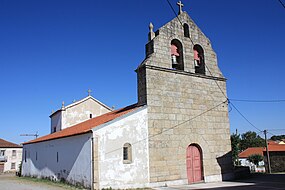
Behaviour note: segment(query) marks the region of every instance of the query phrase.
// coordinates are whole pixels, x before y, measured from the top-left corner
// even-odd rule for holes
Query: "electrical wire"
[[[232,101],[247,102],[264,103],[272,103],[281,102],[285,102],[285,100],[244,100],[234,99],[229,99],[226,94],[222,89],[216,80],[214,80],[219,89],[224,96],[227,100],[230,106],[231,104],[232,106],[230,111],[232,111],[232,107],[247,121],[250,125],[260,132],[264,132],[258,128],[243,115],[232,102],[230,102],[230,100]],[[173,7],[169,1],[170,0],[167,0],[167,1],[169,5],[176,17],[179,21],[182,26],[184,26],[183,25],[181,21],[178,16]],[[213,77],[213,75],[209,68],[208,67],[206,63],[205,65],[210,75]],[[281,0],[278,1],[282,4],[282,5],[285,9],[285,6]],[[191,43],[194,45],[194,43],[190,36]]]
[[[283,7],[284,8],[285,8],[285,4],[280,0],[278,0]]]
[[[261,132],[263,131],[258,128],[247,119],[238,109],[235,105],[231,103],[232,107],[246,120],[250,125],[260,132]]]
[[[171,9],[176,17],[180,23],[183,28],[183,23],[182,22],[178,16],[178,14],[177,14],[169,0],[166,0]],[[191,37],[189,35],[189,38],[193,46],[195,45]]]
[[[153,135],[151,135],[147,137],[132,143],[134,145],[146,140],[150,139],[154,137],[162,134],[168,131],[178,127],[197,118],[209,112],[222,105],[223,104],[227,103],[227,99],[226,101],[224,101],[205,111],[193,117],[178,124],[174,126],[161,131],[162,132],[157,133]],[[118,151],[122,149],[122,147],[115,149],[105,153],[105,155],[112,153],[116,151]],[[204,139],[206,143],[208,142]],[[203,139],[203,136],[202,137]],[[98,156],[97,157],[98,159]]]
[[[285,99],[268,100],[257,100],[243,99],[229,99],[230,101],[241,102],[257,103],[276,103],[285,102]]]
[[[268,129],[271,131],[285,131],[285,129]]]

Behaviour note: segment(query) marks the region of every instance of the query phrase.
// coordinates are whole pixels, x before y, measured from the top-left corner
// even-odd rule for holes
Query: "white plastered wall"
[[[87,120],[90,119],[90,114],[92,114],[92,118],[99,116],[108,112],[110,112],[110,110],[109,110],[93,100],[92,98],[88,99],[79,104],[66,109],[65,111],[62,111],[62,125],[61,129],[63,129],[69,127]]]
[[[123,188],[144,187],[148,185],[149,179],[148,145],[147,107],[142,107],[137,110],[123,116],[123,117],[93,129],[94,138],[98,138],[99,166],[99,183],[100,189],[110,187],[115,188]],[[130,143],[132,147],[132,162],[129,164],[123,164],[123,145],[126,143]]]
[[[91,187],[91,140],[92,134],[90,133],[80,135],[63,138],[47,141],[24,145],[23,150],[23,159],[22,172],[23,176],[31,176],[41,178],[48,178],[52,180],[64,180],[72,184],[80,184],[86,187]]]
[[[7,162],[5,162],[4,167],[4,172],[14,172],[19,170],[19,166],[21,162],[22,158],[22,148],[0,148],[1,150],[5,150],[5,157],[7,158]],[[12,162],[13,163],[15,163],[15,169],[11,169]],[[15,150],[16,150],[16,154],[14,157],[12,151]]]
[[[54,127],[56,127],[56,131],[60,131],[61,130],[77,124],[87,120],[90,119],[90,114],[92,114],[92,118],[99,116],[106,113],[110,112],[111,110],[96,101],[91,97],[88,97],[83,100],[79,101],[79,103],[75,103],[70,105],[55,113],[51,116],[51,133],[53,133]]]

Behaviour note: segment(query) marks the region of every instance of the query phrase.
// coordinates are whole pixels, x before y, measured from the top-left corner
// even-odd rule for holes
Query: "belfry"
[[[186,12],[181,11],[183,5],[180,0],[177,4],[179,7],[179,13],[177,17],[160,28],[153,32],[153,24],[149,34],[151,37],[146,45],[146,59],[137,67],[138,85],[138,100],[139,104],[147,104],[148,116],[149,146],[150,182],[159,182],[181,180],[186,180],[190,183],[202,181],[209,182],[232,178],[231,148],[228,112],[226,93],[226,80],[223,75],[218,66],[216,54],[212,48],[210,41],[202,32]]]

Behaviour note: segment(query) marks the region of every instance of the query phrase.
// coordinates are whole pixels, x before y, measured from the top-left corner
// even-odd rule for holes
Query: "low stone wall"
[[[285,172],[285,152],[271,152],[269,153],[270,157],[271,171],[274,172]]]

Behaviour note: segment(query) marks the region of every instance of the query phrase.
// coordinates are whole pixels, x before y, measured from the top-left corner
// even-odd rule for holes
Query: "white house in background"
[[[7,172],[14,172],[18,171],[22,158],[22,146],[18,145],[0,138],[0,173]]]
[[[254,172],[265,172],[264,161],[260,161],[258,165],[260,166],[257,166],[253,163],[248,160],[248,158],[249,156],[257,154],[262,156],[263,158],[263,147],[251,147],[238,154],[239,160],[242,166],[246,166],[250,167],[250,170]]]
[[[75,102],[69,105],[65,106],[63,101],[61,108],[54,112],[50,115],[51,121],[51,133],[58,131],[87,120],[89,119],[106,113],[112,111],[112,109],[107,106],[94,98],[90,95],[90,91],[88,91],[89,95],[85,98]]]

